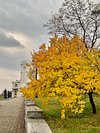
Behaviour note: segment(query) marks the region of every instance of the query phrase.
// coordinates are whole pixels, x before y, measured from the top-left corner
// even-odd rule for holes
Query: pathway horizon
[[[25,133],[24,117],[24,99],[22,98],[12,98],[8,99],[2,100],[0,102],[0,133]]]

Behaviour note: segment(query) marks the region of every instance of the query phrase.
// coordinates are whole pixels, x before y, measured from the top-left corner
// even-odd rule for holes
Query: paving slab
[[[25,133],[24,117],[24,102],[23,98],[11,98],[13,99],[8,99],[0,101],[0,133]]]

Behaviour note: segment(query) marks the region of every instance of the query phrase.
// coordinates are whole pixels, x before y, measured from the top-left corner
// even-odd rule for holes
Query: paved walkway
[[[8,99],[0,101],[0,133],[25,133],[24,128],[25,130],[24,123],[24,102],[22,98],[15,98],[11,99]]]

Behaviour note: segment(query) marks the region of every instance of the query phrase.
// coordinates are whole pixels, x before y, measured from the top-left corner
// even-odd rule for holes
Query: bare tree
[[[94,3],[89,1],[91,0],[64,0],[64,2],[59,10],[59,12],[58,13],[53,15],[52,17],[45,26],[48,28],[50,34],[64,34],[68,36],[70,39],[73,35],[77,34],[81,37],[83,38],[83,42],[84,42],[86,47],[88,48],[90,47],[94,47],[97,41],[100,37],[100,8],[99,10],[100,4],[92,4]]]

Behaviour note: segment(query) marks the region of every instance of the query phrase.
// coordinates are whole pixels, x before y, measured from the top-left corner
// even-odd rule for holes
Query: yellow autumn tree
[[[64,36],[59,38],[56,34],[53,38],[50,38],[50,45],[46,50],[45,44],[41,45],[39,49],[39,51],[33,53],[32,56],[32,64],[30,65],[34,65],[34,67],[38,69],[39,79],[37,80],[31,80],[27,88],[23,88],[22,91],[25,96],[30,98],[33,99],[37,96],[42,100],[45,105],[51,98],[54,98],[60,101],[62,109],[61,112],[61,118],[64,119],[66,110],[70,109],[72,113],[73,112],[78,113],[82,113],[84,109],[85,106],[84,93],[88,93],[90,100],[91,106],[92,104],[93,113],[96,113],[96,110],[92,95],[94,93],[100,93],[100,80],[99,82],[100,76],[100,53],[96,49],[92,49],[88,50],[86,49],[84,44],[80,38],[76,35],[70,41]]]

